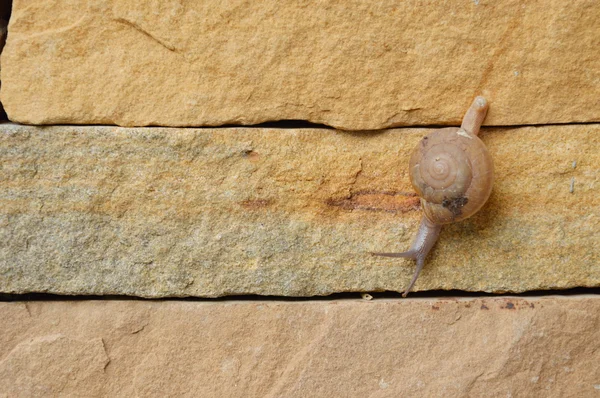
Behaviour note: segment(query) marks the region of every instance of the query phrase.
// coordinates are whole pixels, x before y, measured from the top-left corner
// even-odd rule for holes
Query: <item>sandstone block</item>
[[[53,126],[45,128],[5,124],[0,129],[0,293],[47,292],[61,294],[114,294],[150,297],[191,296],[212,297],[239,294],[306,296],[352,291],[403,291],[414,270],[413,261],[372,257],[370,251],[402,251],[409,246],[421,216],[418,199],[414,194],[407,175],[408,159],[414,145],[431,129],[401,129],[370,133],[347,133],[328,129],[285,130],[254,128],[222,129],[186,129]],[[529,290],[600,286],[599,207],[600,125],[484,129],[482,136],[495,161],[496,180],[490,200],[475,217],[445,227],[414,290],[449,289],[494,292],[521,292]]]
[[[101,1],[15,0],[6,47],[2,55],[1,98],[11,121],[29,124],[115,124],[125,126],[189,126],[258,123],[271,120],[300,119],[350,130],[387,128],[393,126],[458,123],[473,97],[482,93],[493,103],[486,123],[492,126],[600,121],[600,56],[598,40],[600,9],[596,0],[524,2],[520,0],[430,1],[417,4],[406,1],[341,0],[297,2],[235,0],[227,2],[209,1],[182,3],[178,1]]]
[[[599,393],[600,333],[600,300],[596,297],[580,297],[453,299],[357,300],[302,302],[265,302],[105,301],[0,303],[0,397],[84,396],[89,397],[353,397],[506,397],[593,397]]]

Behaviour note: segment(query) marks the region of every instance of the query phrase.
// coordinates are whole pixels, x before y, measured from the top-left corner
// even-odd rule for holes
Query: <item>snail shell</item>
[[[432,223],[441,225],[462,220],[475,214],[485,203],[489,197],[492,189],[494,172],[492,159],[484,143],[476,136],[461,128],[446,128],[437,130],[423,138],[414,150],[411,157],[409,165],[411,183],[420,197],[424,214]]]

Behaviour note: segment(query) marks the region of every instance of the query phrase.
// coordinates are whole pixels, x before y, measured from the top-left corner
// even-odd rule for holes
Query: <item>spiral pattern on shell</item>
[[[425,137],[417,146],[413,152],[410,162],[410,171],[411,183],[421,198],[425,216],[432,222],[436,224],[444,224],[461,220],[470,216],[479,210],[490,196],[493,179],[493,166],[491,158],[483,142],[476,136],[469,134],[465,130],[457,128],[447,128],[437,130]]]

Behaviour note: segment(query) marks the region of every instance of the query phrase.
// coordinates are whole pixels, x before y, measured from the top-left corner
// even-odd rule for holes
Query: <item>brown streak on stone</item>
[[[415,193],[409,193],[394,191],[363,190],[352,193],[349,198],[339,199],[329,199],[325,201],[328,206],[339,207],[345,210],[360,210],[380,212],[399,213],[405,213],[418,210],[420,206],[420,201]]]
[[[244,157],[245,157],[252,161],[257,161],[260,156],[258,153],[252,150],[247,150],[243,152]]]
[[[268,207],[274,204],[274,200],[270,199],[250,199],[240,202],[241,206],[247,209],[254,210],[256,210]]]

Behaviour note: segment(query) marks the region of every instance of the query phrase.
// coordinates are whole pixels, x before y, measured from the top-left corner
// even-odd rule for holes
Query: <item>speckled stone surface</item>
[[[114,397],[271,397],[468,397],[593,397],[600,394],[600,299],[589,296],[524,298],[364,300],[293,302],[248,301],[244,302],[103,301],[0,303],[0,397],[21,398],[57,396]]]
[[[406,174],[411,148],[431,129],[401,129],[370,133],[348,133],[324,129],[193,129],[90,127],[35,127],[6,124],[0,126],[0,293],[50,292],[60,294],[114,294],[150,297],[191,296],[215,297],[236,294],[307,296],[349,291],[402,291],[413,273],[414,263],[409,260],[371,257],[371,251],[400,251],[408,247],[422,215]],[[473,218],[445,227],[414,290],[449,289],[494,292],[521,292],[529,290],[600,286],[600,247],[597,240],[600,229],[600,125],[576,125],[483,130],[481,135],[495,161],[496,180],[490,200]]]
[[[461,0],[413,2],[390,0],[339,0],[294,2],[241,0],[184,2],[178,1],[101,0],[92,2],[81,0],[14,0],[7,45],[2,55],[1,100],[11,120],[28,124],[96,124],[186,126],[234,124],[254,124],[270,120],[301,119],[349,130],[376,129],[405,125],[457,124],[475,95],[484,95],[492,103],[486,125],[519,125],[600,121],[600,9],[596,0],[549,0],[524,2],[520,0]]]

